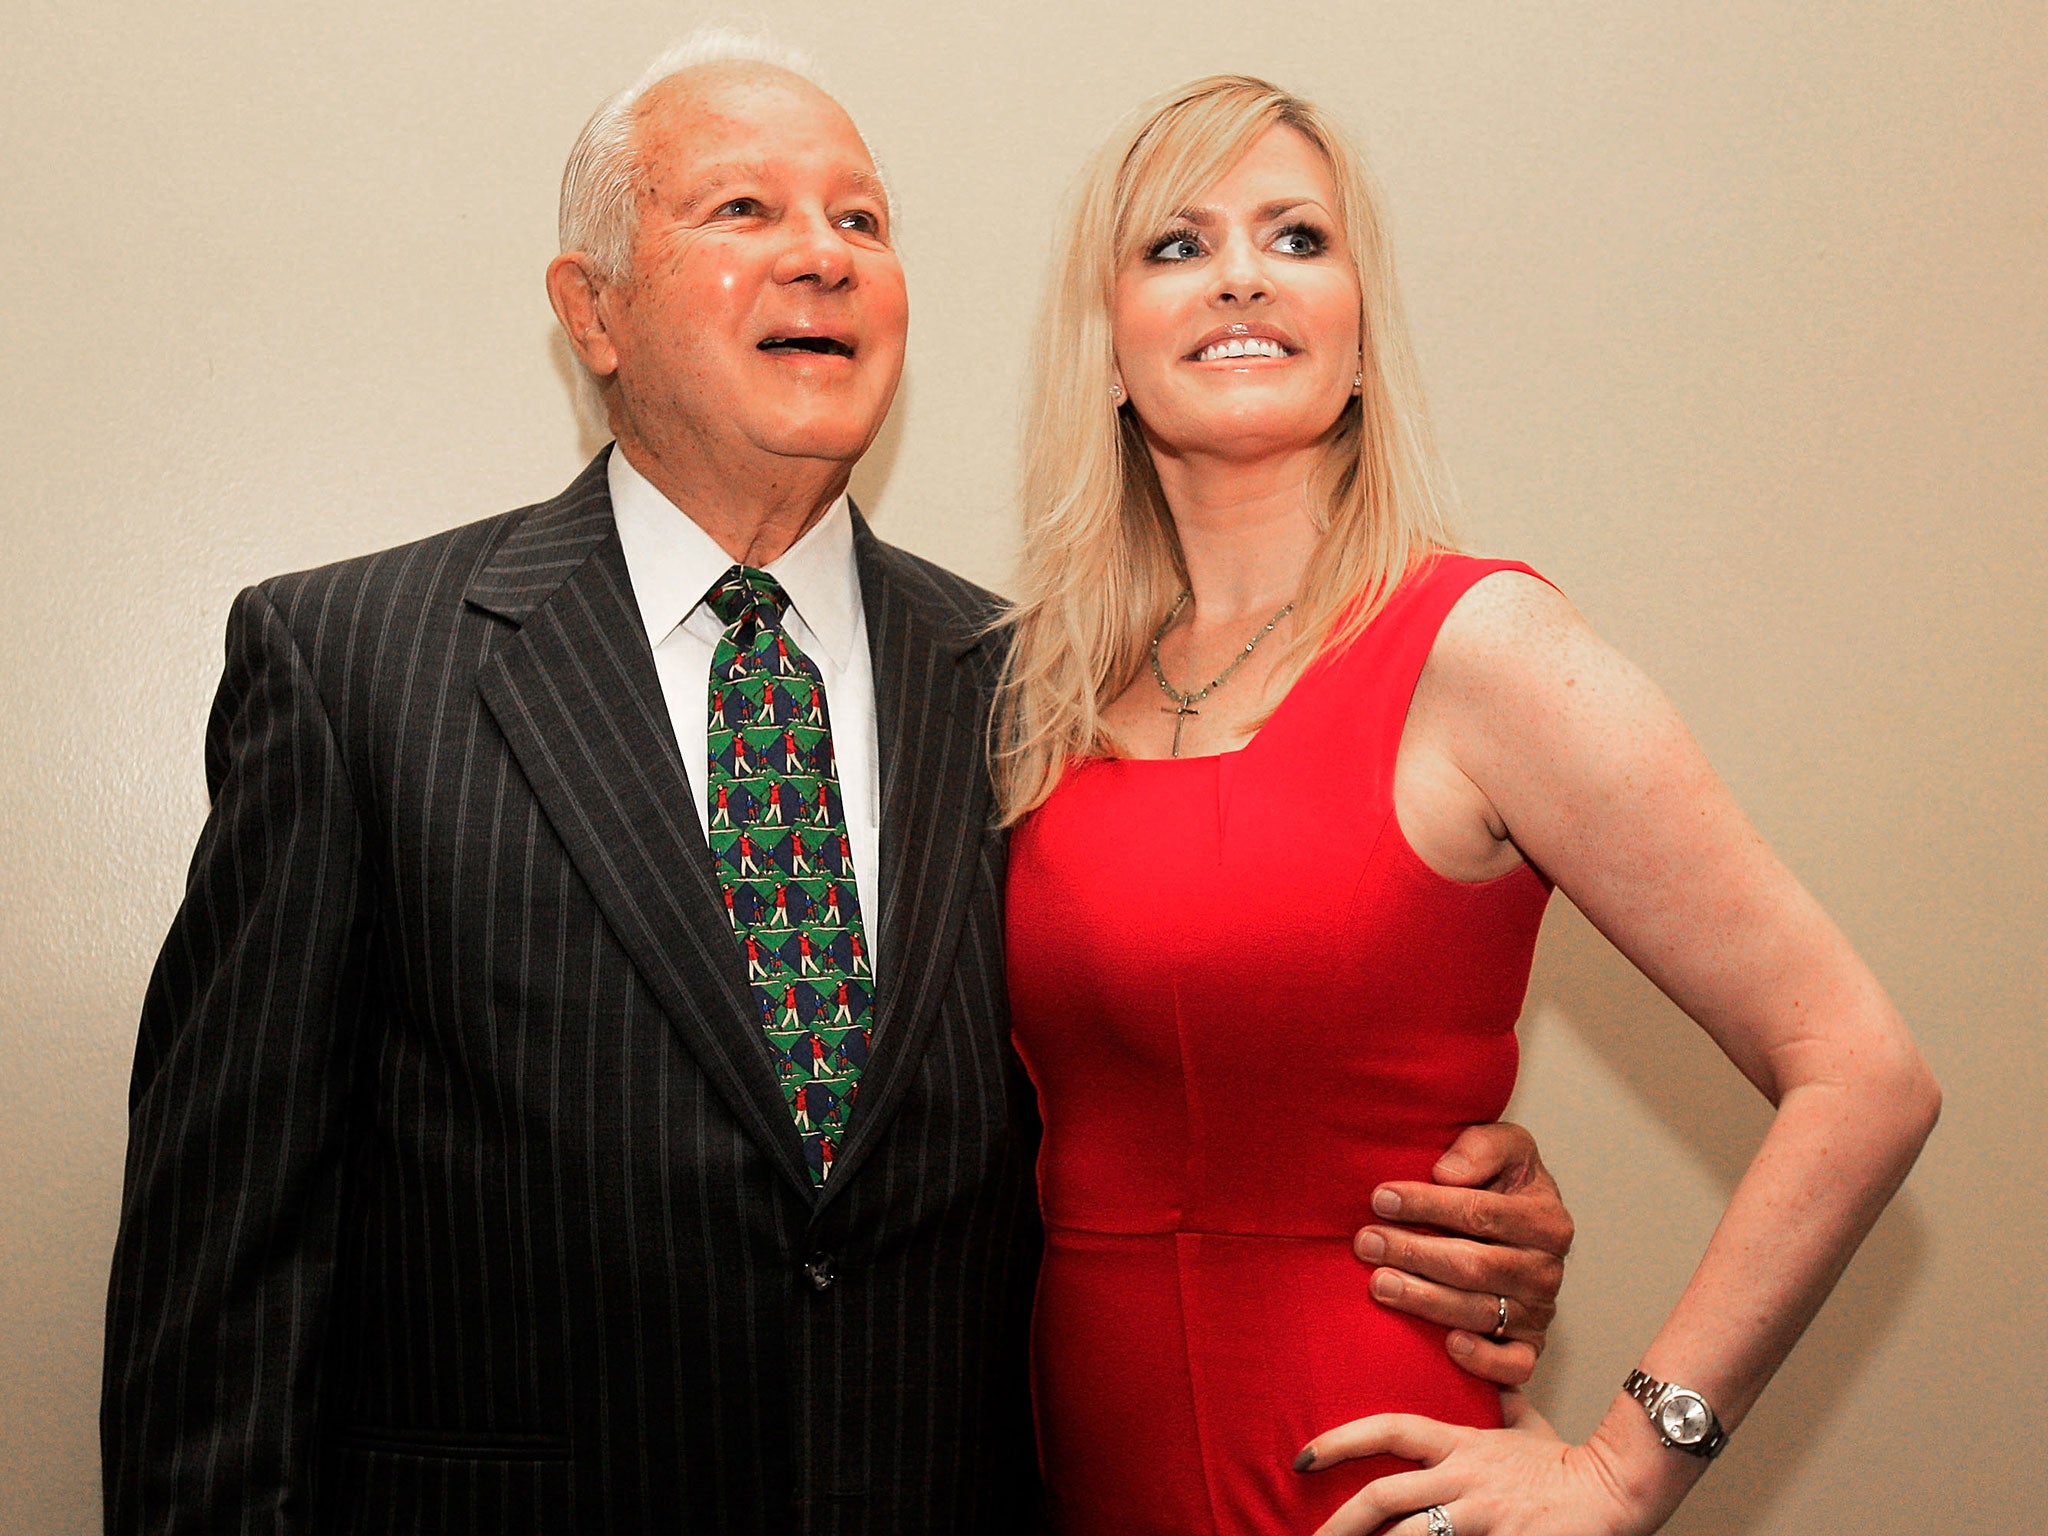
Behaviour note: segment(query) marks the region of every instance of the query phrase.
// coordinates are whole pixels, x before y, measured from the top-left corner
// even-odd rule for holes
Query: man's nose
[[[855,275],[851,252],[842,234],[822,211],[792,215],[785,226],[786,242],[774,266],[774,279],[781,283],[811,282],[829,290],[851,285]]]

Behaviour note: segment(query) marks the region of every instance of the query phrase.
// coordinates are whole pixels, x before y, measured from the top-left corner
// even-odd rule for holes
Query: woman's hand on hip
[[[1432,1536],[1428,1510],[1438,1506],[1457,1536],[1639,1536],[1655,1529],[1661,1518],[1635,1507],[1597,1437],[1586,1445],[1567,1444],[1518,1392],[1502,1394],[1508,1428],[1487,1431],[1407,1414],[1379,1414],[1332,1429],[1312,1440],[1295,1465],[1306,1475],[1358,1458],[1390,1454],[1419,1464],[1417,1469],[1380,1478],[1349,1499],[1318,1531],[1315,1536]]]

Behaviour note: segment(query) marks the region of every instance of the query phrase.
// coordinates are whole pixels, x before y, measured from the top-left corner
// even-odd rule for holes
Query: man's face
[[[889,208],[872,160],[846,112],[813,85],[775,70],[711,66],[659,85],[643,100],[638,132],[644,170],[627,273],[599,299],[606,332],[617,358],[617,427],[658,451],[693,452],[711,464],[745,466],[768,456],[852,464],[873,440],[892,400],[903,362],[908,297],[892,241]]]

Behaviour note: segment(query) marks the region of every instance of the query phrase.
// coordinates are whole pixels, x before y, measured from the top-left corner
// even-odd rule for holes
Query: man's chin
[[[836,464],[850,469],[868,449],[880,429],[882,418],[841,419],[779,422],[755,437],[756,445],[765,452],[780,458]]]

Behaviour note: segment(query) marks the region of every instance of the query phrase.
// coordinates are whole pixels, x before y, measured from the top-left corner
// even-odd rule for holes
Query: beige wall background
[[[2048,1512],[2037,1434],[2048,1223],[2040,1176],[2048,913],[2048,602],[2048,412],[2048,8],[2019,3],[1433,4],[1048,0],[1032,5],[778,3],[754,17],[822,58],[895,180],[914,305],[912,357],[893,419],[856,485],[886,536],[998,587],[1008,579],[1020,373],[1051,235],[1073,170],[1123,107],[1182,78],[1226,67],[1270,74],[1341,111],[1386,180],[1415,329],[1474,548],[1531,559],[1668,689],[1767,836],[1840,919],[1911,1019],[1948,1093],[1944,1125],[1808,1340],[1672,1529],[1697,1533],[2041,1531]],[[118,1199],[133,1018],[204,811],[200,745],[230,595],[249,580],[406,539],[553,493],[595,446],[577,427],[542,288],[560,160],[587,112],[700,13],[650,1],[138,5],[7,0],[0,72],[0,327],[11,385],[0,432],[0,1173],[0,1532],[96,1530],[99,1319]],[[1520,1114],[1537,1129],[1580,1220],[1581,1239],[1537,1397],[1569,1433],[1585,1433],[1677,1291],[1764,1124],[1766,1108],[1676,1012],[1559,901],[1530,993]]]

